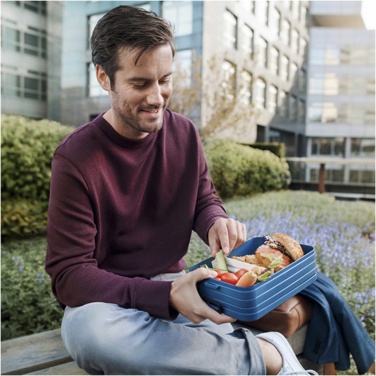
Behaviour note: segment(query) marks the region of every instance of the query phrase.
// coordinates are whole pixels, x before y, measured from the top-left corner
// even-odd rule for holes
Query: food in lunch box
[[[280,233],[276,233],[271,236],[264,236],[264,243],[258,247],[254,254],[250,255],[225,257],[222,251],[217,252],[215,259],[212,262],[213,269],[218,273],[215,279],[241,287],[248,287],[252,286],[259,281],[264,281],[268,279],[275,273],[305,255],[299,243],[294,239],[288,235]],[[204,267],[208,267],[206,264]]]
[[[264,244],[258,247],[254,255],[234,256],[231,258],[244,262],[269,268],[273,268],[275,272],[279,271],[304,255],[304,253],[299,243],[294,239],[288,235],[280,233],[278,233],[271,236],[265,236]]]

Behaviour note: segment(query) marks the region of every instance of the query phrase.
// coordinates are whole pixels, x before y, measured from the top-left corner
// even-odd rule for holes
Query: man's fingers
[[[246,229],[245,225],[233,219],[229,218],[219,218],[212,227],[209,231],[208,238],[210,247],[212,252],[212,256],[215,257],[216,254],[221,248],[226,256],[235,248],[240,245],[244,243],[246,239]]]

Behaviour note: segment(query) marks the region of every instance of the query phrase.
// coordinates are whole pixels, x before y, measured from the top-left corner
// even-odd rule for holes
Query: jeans
[[[66,306],[62,324],[62,337],[67,350],[80,367],[90,374],[162,374],[166,375],[191,374],[245,374],[266,375],[266,370],[262,354],[258,343],[251,331],[241,327],[236,329],[229,323],[218,325],[208,320],[198,324],[194,324],[180,314],[175,321],[165,320],[152,316],[146,312],[135,309],[126,309],[114,304],[96,302],[73,308]]]

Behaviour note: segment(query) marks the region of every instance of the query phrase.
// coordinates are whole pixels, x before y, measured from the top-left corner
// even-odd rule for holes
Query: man
[[[210,245],[213,256],[222,248],[226,254],[246,240],[246,230],[244,225],[228,217],[213,187],[204,157],[197,130],[188,119],[167,109],[172,92],[172,70],[174,53],[173,36],[169,23],[153,14],[138,8],[119,6],[106,14],[98,23],[91,38],[92,55],[98,82],[109,93],[111,108],[91,122],[77,129],[59,145],[53,158],[49,212],[46,268],[52,279],[53,291],[65,311],[62,326],[62,336],[67,349],[79,365],[89,373],[122,374],[259,374],[298,371],[305,373],[285,339],[276,333],[269,333],[257,338],[248,330],[242,328],[234,330],[231,324],[234,320],[210,308],[198,295],[196,283],[217,273],[203,269],[185,274],[183,257],[187,251],[192,229]]]

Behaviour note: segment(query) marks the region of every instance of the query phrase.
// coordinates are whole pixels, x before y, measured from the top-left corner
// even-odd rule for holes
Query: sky
[[[376,28],[376,1],[374,0],[363,0],[362,9],[362,14],[365,25],[367,29],[375,30]]]

